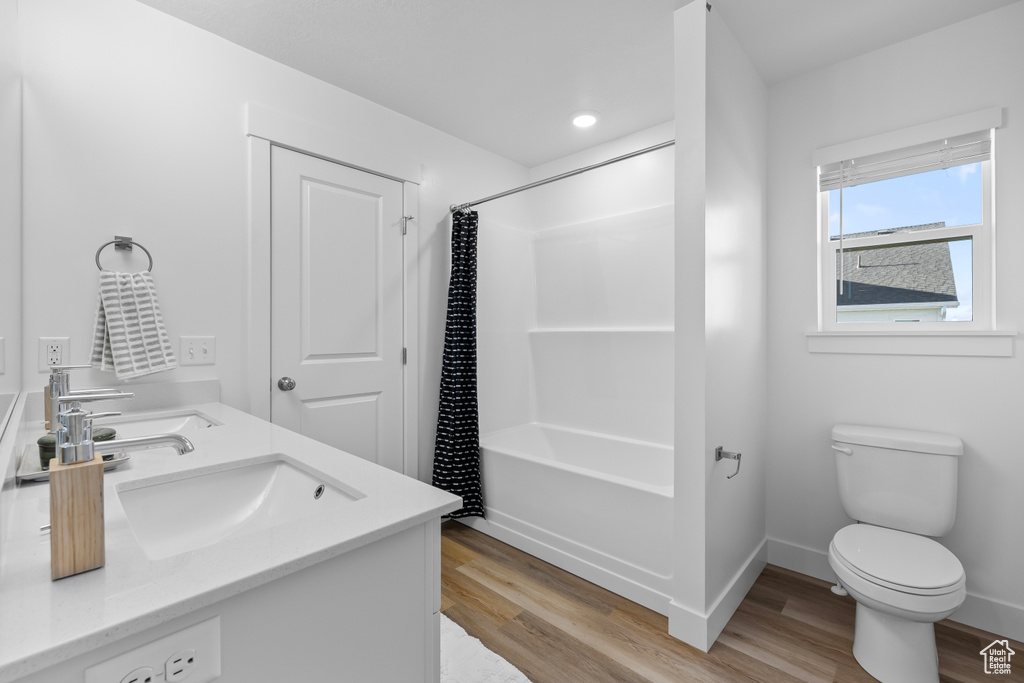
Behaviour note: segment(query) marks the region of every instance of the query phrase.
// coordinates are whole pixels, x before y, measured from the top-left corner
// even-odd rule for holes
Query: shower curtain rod
[[[658,150],[675,144],[675,140],[669,140],[652,146],[631,152],[614,158],[583,167],[499,193],[470,202],[462,204],[454,204],[450,206],[450,213],[467,210],[473,206],[517,193],[563,179],[634,157]]]

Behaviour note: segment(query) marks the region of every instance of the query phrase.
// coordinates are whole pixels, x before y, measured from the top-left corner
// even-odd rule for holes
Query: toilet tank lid
[[[837,442],[935,454],[958,456],[963,454],[963,442],[957,437],[949,434],[859,425],[840,424],[833,427],[832,439]]]

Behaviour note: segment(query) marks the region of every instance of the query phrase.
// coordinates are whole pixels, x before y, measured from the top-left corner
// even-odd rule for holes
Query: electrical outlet
[[[189,648],[178,651],[165,662],[165,679],[166,683],[173,683],[184,680],[194,672],[197,668],[196,659],[196,650]]]
[[[38,340],[39,344],[38,365],[39,372],[49,372],[51,366],[58,365],[70,364],[70,341],[69,337],[40,337]]]
[[[180,336],[180,348],[179,361],[181,366],[194,365],[213,365],[216,360],[216,336]]]
[[[208,683],[221,677],[221,655],[220,620],[219,615],[141,646],[91,667],[85,670],[85,683],[163,683],[174,683],[180,681],[188,683]]]
[[[151,667],[145,666],[134,670],[123,678],[120,683],[153,683],[154,671]]]

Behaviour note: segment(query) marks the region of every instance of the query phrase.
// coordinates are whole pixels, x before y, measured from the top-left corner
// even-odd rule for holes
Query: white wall
[[[752,559],[765,540],[765,463],[767,455],[767,282],[766,278],[767,180],[767,89],[719,13],[708,12],[708,79],[706,236],[705,251],[706,437],[705,450],[708,493],[706,507],[707,559],[706,609],[711,613],[743,572],[753,560],[757,575],[763,565]],[[713,462],[713,448],[742,452],[741,473],[733,479],[725,478],[734,472],[733,461]],[[718,629],[724,627],[723,614],[716,615]]]
[[[98,246],[118,234],[130,234],[150,250],[165,320],[174,343],[179,335],[216,335],[217,365],[184,368],[151,377],[155,381],[219,378],[226,404],[248,408],[245,305],[248,262],[248,157],[244,113],[248,101],[379,145],[389,157],[399,156],[421,165],[420,212],[420,446],[427,473],[433,449],[450,250],[448,206],[526,182],[523,167],[256,54],[132,0],[37,0],[22,3],[25,150],[24,183],[25,386],[40,388],[46,378],[35,371],[37,336],[71,336],[72,362],[87,360],[95,306],[97,271],[92,258]],[[113,381],[113,376],[86,370],[77,379],[78,387]],[[103,252],[106,267],[138,267],[139,260],[124,261],[109,248]]]
[[[706,400],[705,391],[705,266],[707,83],[707,27],[703,4],[692,0],[674,12],[676,141],[675,148],[675,320],[675,415],[674,426],[673,599],[669,614],[669,633],[704,650],[709,647],[705,607],[706,553],[705,504],[706,500],[705,425]]]
[[[677,164],[676,227],[676,434],[674,598],[668,627],[673,635],[705,650],[712,644],[762,568],[765,560],[764,486],[765,482],[767,374],[765,239],[766,208],[767,89],[718,13],[706,11],[704,3],[692,2],[676,11]],[[743,453],[740,475],[727,479],[735,470],[735,461],[714,462],[715,446]]]
[[[1018,265],[1024,250],[1024,194],[1024,129],[1019,118],[1024,108],[1024,83],[1019,65],[1024,64],[1024,3],[1019,3],[774,86],[769,93],[769,328],[770,444],[767,512],[771,562],[831,579],[825,556],[833,533],[849,522],[837,498],[834,461],[827,445],[832,424],[847,422],[947,432],[960,436],[966,445],[960,468],[957,522],[951,533],[941,540],[965,564],[969,600],[954,618],[1015,638],[1024,638],[1024,550],[1019,521],[1024,518],[1024,456],[1017,431],[1021,418],[1024,365],[1018,342],[1013,358],[990,358],[809,354],[805,335],[816,327],[816,188],[811,153],[818,148],[994,106],[1005,107],[1007,125],[996,136],[997,302],[999,327],[1014,330],[1024,329],[1024,270]]]
[[[0,0],[0,246],[0,337],[4,340],[0,355],[0,394],[17,392],[21,386],[20,368],[21,290],[21,83],[17,0]]]

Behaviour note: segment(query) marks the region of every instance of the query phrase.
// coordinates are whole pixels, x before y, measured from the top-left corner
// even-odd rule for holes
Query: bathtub
[[[481,436],[481,473],[487,519],[463,518],[459,521],[662,614],[666,614],[670,598],[672,510],[672,447],[532,422]]]

